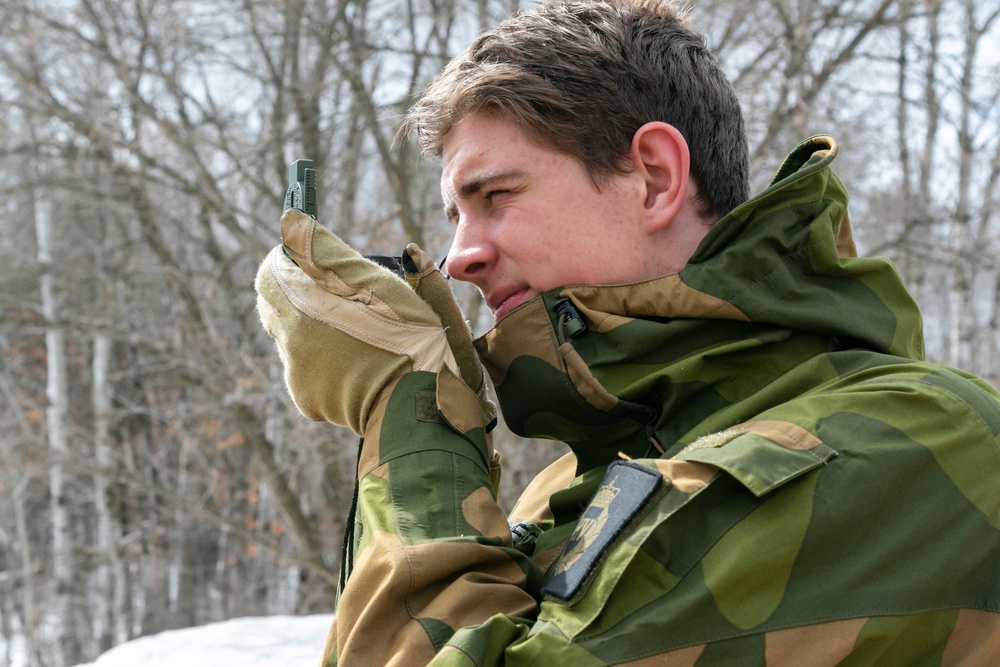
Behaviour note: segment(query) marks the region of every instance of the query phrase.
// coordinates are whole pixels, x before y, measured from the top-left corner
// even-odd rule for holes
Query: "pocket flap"
[[[674,459],[710,464],[723,470],[740,482],[758,498],[789,481],[824,464],[838,455],[836,451],[825,444],[813,434],[792,423],[773,421],[747,422],[722,432],[700,438],[680,452]]]

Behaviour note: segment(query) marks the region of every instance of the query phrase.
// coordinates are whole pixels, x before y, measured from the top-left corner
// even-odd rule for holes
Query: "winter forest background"
[[[258,263],[275,243],[288,162],[309,156],[318,166],[320,219],[360,249],[395,254],[411,239],[439,258],[450,244],[433,164],[419,161],[412,145],[392,146],[399,117],[433,75],[480,30],[517,9],[520,0],[0,0],[0,648],[0,665],[11,663],[9,638],[19,637],[33,665],[75,665],[128,638],[237,616],[329,612],[333,605],[343,519],[350,501],[357,441],[351,432],[299,418],[284,391],[278,359],[256,320],[252,279]],[[764,189],[786,152],[812,133],[832,133],[842,144],[836,168],[852,193],[852,219],[862,252],[891,256],[924,309],[929,358],[1000,381],[1000,51],[999,0],[696,0],[690,13],[736,84],[748,118],[756,190]],[[502,432],[498,446],[505,455],[505,507],[544,463],[563,452],[557,443],[522,442]],[[478,333],[488,328],[488,314],[473,291],[455,286]]]

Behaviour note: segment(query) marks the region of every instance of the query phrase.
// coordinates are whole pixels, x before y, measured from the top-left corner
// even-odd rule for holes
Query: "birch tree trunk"
[[[65,464],[69,459],[69,448],[67,431],[68,389],[65,332],[59,321],[59,308],[53,272],[53,240],[54,228],[53,203],[45,198],[37,198],[34,206],[43,315],[46,323],[46,337],[47,377],[46,384],[49,455],[49,479],[53,570],[55,611],[60,625],[58,630],[60,651],[64,665],[75,665],[80,661],[81,647],[76,626],[74,603],[75,575],[71,518],[68,505]]]
[[[112,403],[109,375],[113,340],[107,333],[100,331],[94,335],[93,348],[93,393],[95,456],[97,471],[94,478],[94,499],[97,517],[96,549],[105,560],[99,564],[96,574],[97,598],[104,606],[100,619],[99,651],[106,651],[127,635],[124,618],[127,606],[125,595],[125,567],[119,552],[118,542],[120,531],[113,515],[111,480],[115,470],[111,422],[112,418]]]
[[[35,667],[41,663],[37,659],[39,648],[36,638],[37,610],[35,599],[35,585],[32,558],[33,553],[26,515],[24,497],[29,478],[25,475],[14,483],[14,506],[15,522],[19,544],[22,586],[22,600],[23,608],[21,629],[25,643],[25,649],[26,667]]]

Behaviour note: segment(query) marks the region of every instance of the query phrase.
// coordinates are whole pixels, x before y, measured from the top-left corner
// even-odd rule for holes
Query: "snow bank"
[[[235,667],[317,667],[333,615],[327,615],[298,616],[244,617],[198,627],[170,631],[139,638],[113,648],[99,657],[95,662],[77,667]]]

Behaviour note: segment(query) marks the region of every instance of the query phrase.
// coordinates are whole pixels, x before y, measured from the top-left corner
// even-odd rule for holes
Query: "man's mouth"
[[[494,321],[497,322],[508,313],[527,299],[529,292],[528,287],[514,287],[502,289],[490,295],[487,301],[488,306],[493,314]]]

